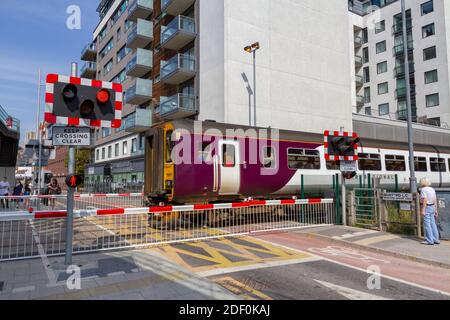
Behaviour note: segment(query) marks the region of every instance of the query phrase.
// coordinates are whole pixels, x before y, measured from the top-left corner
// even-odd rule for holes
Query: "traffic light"
[[[46,106],[45,121],[49,123],[79,126],[121,128],[123,90],[122,85],[108,82],[49,74],[47,78]]]
[[[49,173],[45,173],[44,178],[44,180],[45,184],[49,184],[50,183],[52,178],[53,178],[53,174]]]
[[[325,131],[324,138],[325,157],[327,161],[331,160],[338,161],[342,160],[345,161],[358,161],[358,144],[360,143],[360,139],[357,134],[353,133],[341,132],[333,132],[332,135],[329,131]]]
[[[75,188],[79,186],[83,183],[83,177],[79,175],[68,175],[66,179],[66,185],[71,188]]]
[[[343,178],[347,180],[350,180],[356,177],[357,173],[358,172],[342,172]]]

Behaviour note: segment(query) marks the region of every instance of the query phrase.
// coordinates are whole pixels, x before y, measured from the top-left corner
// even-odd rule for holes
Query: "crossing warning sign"
[[[90,128],[86,127],[55,127],[51,130],[53,130],[53,146],[89,146],[91,142],[90,135]]]

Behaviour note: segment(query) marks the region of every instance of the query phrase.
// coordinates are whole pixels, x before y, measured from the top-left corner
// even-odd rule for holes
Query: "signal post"
[[[115,83],[79,78],[77,76],[77,63],[72,63],[71,77],[53,74],[47,75],[45,100],[46,104],[45,121],[51,124],[65,125],[62,127],[56,127],[53,139],[55,145],[69,146],[68,176],[65,182],[69,188],[67,198],[66,250],[65,265],[72,265],[74,193],[76,189],[82,182],[82,177],[75,174],[75,146],[90,146],[90,128],[121,128],[123,96],[122,85]]]
[[[335,161],[340,166],[340,170],[342,174],[342,193],[341,197],[342,209],[342,219],[343,225],[347,225],[346,208],[346,181],[354,178],[357,174],[358,149],[360,141],[360,139],[356,133],[333,131],[325,131],[324,136],[324,152],[326,161]]]

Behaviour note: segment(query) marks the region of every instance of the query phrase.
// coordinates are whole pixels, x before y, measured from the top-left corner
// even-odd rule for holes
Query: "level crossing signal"
[[[360,139],[356,133],[346,132],[329,131],[325,131],[324,136],[324,149],[325,157],[327,161],[336,161],[340,165],[342,161],[350,162],[351,161],[358,162],[358,150]],[[342,171],[343,179],[353,179],[357,175],[357,171]]]
[[[45,100],[46,104],[45,121],[52,124],[62,124],[70,126],[84,126],[95,127],[120,128],[121,124],[123,103],[123,89],[121,84],[80,78],[49,74],[46,83],[46,95]]]
[[[79,175],[68,175],[66,179],[66,185],[71,188],[75,188],[79,186],[83,183],[83,177]]]

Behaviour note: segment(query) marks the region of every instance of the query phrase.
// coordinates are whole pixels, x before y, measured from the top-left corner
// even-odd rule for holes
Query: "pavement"
[[[144,249],[74,255],[74,269],[67,270],[63,265],[63,259],[43,256],[39,259],[21,260],[0,263],[0,300],[159,300],[316,300],[431,300],[450,299],[450,269],[446,268],[450,254],[450,244],[444,243],[439,247],[428,247],[420,245],[420,240],[367,230],[336,226],[320,226],[273,233],[257,233],[244,237],[182,243]],[[79,271],[80,286],[76,288],[72,270]]]

